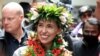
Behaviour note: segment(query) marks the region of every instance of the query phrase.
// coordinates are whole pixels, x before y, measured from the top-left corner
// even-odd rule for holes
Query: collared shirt
[[[14,38],[16,37],[14,37],[10,34],[6,32],[5,35],[6,47],[7,56],[12,56],[15,50],[20,47],[23,46],[25,46],[25,42],[27,39],[28,35],[24,30],[24,34],[22,35],[21,42],[19,42],[19,41]]]
[[[73,47],[74,51],[73,54],[74,52],[74,56],[98,56],[99,54],[99,49],[98,51],[99,47],[99,43],[96,45],[88,47],[90,46],[86,46],[85,42],[81,40],[82,41],[79,41],[75,43],[74,43]]]

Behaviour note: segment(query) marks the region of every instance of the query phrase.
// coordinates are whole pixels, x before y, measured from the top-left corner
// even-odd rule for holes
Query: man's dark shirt
[[[98,52],[99,46],[99,42],[97,45],[91,46],[86,46],[84,42],[83,41],[79,41],[79,42],[74,43],[73,50],[74,48],[74,56],[98,56],[99,50]]]
[[[5,39],[5,44],[6,42],[5,47],[6,45],[5,49],[6,47],[6,52],[7,56],[12,56],[15,50],[20,47],[25,45],[25,41],[27,40],[28,35],[25,31],[22,37],[21,42],[19,44],[18,40],[17,40],[10,34],[6,32],[4,37]]]

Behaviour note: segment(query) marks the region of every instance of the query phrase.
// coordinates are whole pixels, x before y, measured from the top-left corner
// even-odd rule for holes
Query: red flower
[[[60,38],[58,38],[57,42],[61,44],[62,43],[62,39]]]
[[[35,40],[28,39],[27,43],[29,47],[32,47],[34,51],[34,52],[36,55],[37,56],[45,56],[45,52],[41,45]],[[29,54],[26,56],[31,56]]]
[[[35,51],[33,51],[36,56],[45,56],[45,52],[44,49],[39,42],[40,41],[34,40],[29,39],[27,42],[28,44],[28,46],[33,47],[31,48]],[[52,51],[52,54],[54,54],[54,56],[59,56],[61,54],[62,50],[58,48],[54,48]],[[58,38],[57,42],[61,44],[62,43],[62,39],[60,38]],[[32,55],[30,53],[32,52],[29,52],[27,56],[28,56]]]
[[[30,47],[31,46],[33,45],[33,41],[32,40],[28,40],[27,43]]]
[[[34,43],[33,46],[34,54],[35,52],[36,56],[45,56],[45,52],[41,45],[39,45],[36,41],[32,42]]]
[[[54,49],[53,48],[52,52],[54,55],[55,56],[59,56],[61,54],[61,50],[58,48]]]

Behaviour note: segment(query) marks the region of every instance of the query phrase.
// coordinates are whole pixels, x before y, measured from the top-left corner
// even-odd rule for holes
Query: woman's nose
[[[43,27],[42,31],[43,33],[47,32],[47,31],[46,27]]]

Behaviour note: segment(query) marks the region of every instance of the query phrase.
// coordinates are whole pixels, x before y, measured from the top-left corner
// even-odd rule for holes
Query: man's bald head
[[[11,2],[7,4],[3,7],[2,12],[8,9],[12,11],[15,11],[19,14],[24,15],[23,9],[18,3],[14,2]]]
[[[16,33],[19,29],[19,32],[22,28],[21,23],[24,17],[23,7],[22,9],[21,5],[17,4],[19,3],[13,2],[11,2],[7,4],[3,7],[2,12],[2,20],[3,28],[4,28],[6,32],[8,32],[12,34],[12,33]]]

